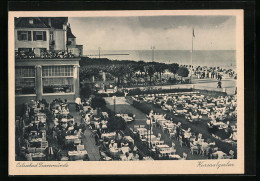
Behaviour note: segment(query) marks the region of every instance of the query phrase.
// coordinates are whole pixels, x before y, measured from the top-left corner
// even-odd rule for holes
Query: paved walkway
[[[82,144],[83,144],[85,148],[88,153],[89,159],[91,161],[99,161],[100,157],[99,150],[100,149],[96,146],[94,136],[92,136],[91,130],[88,128],[87,128],[84,133],[84,137],[82,139]],[[74,111],[69,113],[74,116],[75,122],[76,123],[79,125],[81,124],[81,115],[80,117],[79,112],[74,112]]]
[[[135,120],[135,121],[127,123],[129,128],[134,128],[134,125],[144,125],[146,124],[146,120],[147,118],[145,114],[139,110],[135,108],[131,105],[129,104],[125,98],[126,97],[116,97],[116,106],[115,104],[116,113],[123,113],[127,114],[131,113],[136,115]],[[111,110],[114,110],[114,105],[112,97],[106,97],[104,98],[107,104],[106,106]]]
[[[218,80],[214,79],[204,78],[206,79],[199,79],[195,78],[193,79],[192,80],[192,84],[183,84],[171,85],[167,85],[155,86],[157,85],[149,86],[150,85],[144,86],[139,87],[137,88],[143,89],[149,87],[165,89],[184,88],[191,88],[207,90],[214,91],[218,91],[225,92],[230,95],[234,94],[237,83],[237,82],[235,79],[231,78],[223,78],[221,82],[222,82],[222,88],[217,88],[217,84]],[[106,93],[112,93],[113,93],[113,89],[108,89]],[[103,90],[99,90],[99,93],[105,93]],[[135,89],[138,87],[133,87],[131,88],[126,88],[129,89]]]

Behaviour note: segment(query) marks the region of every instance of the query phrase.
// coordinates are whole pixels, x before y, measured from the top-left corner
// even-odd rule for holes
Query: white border
[[[243,10],[231,10],[176,10],[172,11],[164,10],[149,11],[151,10],[139,11],[61,11],[63,12],[53,11],[28,12],[30,11],[9,12],[9,35],[8,39],[9,71],[9,123],[9,175],[73,175],[86,174],[91,175],[96,174],[100,175],[129,174],[240,174],[244,173],[244,39]],[[238,78],[237,82],[238,90],[238,145],[238,158],[235,160],[220,160],[220,162],[225,163],[229,162],[235,165],[231,167],[220,167],[219,169],[211,167],[198,167],[198,161],[190,160],[180,161],[182,160],[170,161],[147,161],[125,162],[120,161],[106,162],[88,161],[90,162],[66,162],[70,166],[66,167],[17,167],[17,161],[15,161],[15,149],[14,137],[15,117],[14,112],[15,108],[14,73],[14,17],[39,17],[43,16],[46,17],[50,16],[55,17],[59,16],[80,17],[116,16],[159,16],[180,15],[190,15],[194,16],[209,15],[217,15],[236,16],[236,48],[237,66]],[[219,160],[203,160],[205,163],[216,164]],[[44,162],[44,164],[64,164],[65,162]],[[27,162],[18,162],[21,163],[30,164]],[[39,162],[32,162],[33,164],[37,164]]]

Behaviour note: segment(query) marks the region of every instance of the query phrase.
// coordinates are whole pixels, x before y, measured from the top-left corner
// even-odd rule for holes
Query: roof
[[[15,27],[18,28],[50,28],[49,26],[38,17],[23,17],[21,18],[15,18]],[[33,19],[33,24],[30,24],[29,21],[31,19]]]
[[[74,34],[72,32],[70,26],[68,26],[67,29],[67,38],[76,38]]]
[[[63,29],[63,25],[68,23],[68,17],[22,17],[20,18],[15,18],[15,24],[16,28],[50,28],[49,21],[50,18],[51,27],[55,28],[56,29]],[[33,24],[30,24],[29,21],[31,19],[33,19]]]
[[[66,24],[67,24],[68,20],[68,17],[54,17],[56,18],[51,18],[51,26],[55,28],[56,29],[63,29],[63,25]]]

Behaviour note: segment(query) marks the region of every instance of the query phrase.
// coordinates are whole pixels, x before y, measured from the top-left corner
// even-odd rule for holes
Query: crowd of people
[[[45,161],[87,160],[88,160],[88,155],[81,140],[84,136],[84,132],[86,128],[84,124],[78,125],[75,121],[69,110],[67,100],[55,99],[49,104],[45,101],[36,101],[32,100],[29,104],[25,104],[25,116],[21,118],[20,122],[22,122],[19,127],[17,127],[18,136],[17,151],[16,149],[18,159],[30,161],[36,161],[40,160]]]
[[[142,100],[146,102],[156,104],[165,110],[167,110],[173,113],[177,116],[181,116],[190,122],[203,121],[207,121],[210,134],[214,137],[224,142],[230,143],[232,146],[236,144],[236,119],[237,115],[236,106],[236,96],[222,96],[215,98],[207,96],[199,95],[196,93],[184,93],[180,94],[171,94],[149,95],[143,96]],[[182,129],[182,124],[173,120],[173,118],[161,113],[154,113],[153,111],[147,116],[151,121],[151,125],[161,128],[163,132],[167,133],[171,139],[178,140],[181,146],[184,145],[190,148],[190,153],[194,154],[195,153],[205,155],[209,158],[234,158],[234,151],[230,149],[230,153],[223,153],[217,146],[215,142],[208,138],[204,138],[200,132],[196,134],[189,128],[186,130]],[[140,101],[140,97],[132,97],[135,101]],[[224,133],[219,136],[215,134],[219,132]],[[168,158],[171,153],[169,151]],[[185,156],[188,153],[184,153]]]
[[[202,67],[198,66],[193,68],[193,74],[199,79],[209,78],[210,79],[216,79],[220,81],[222,80],[223,76],[236,79],[237,77],[237,76],[236,72],[232,69],[225,69],[218,67],[208,67],[206,66]]]
[[[141,160],[147,159],[139,152],[137,147],[134,142],[134,139],[130,136],[125,135],[124,131],[116,130],[112,130],[114,131],[109,130],[107,125],[109,120],[109,116],[107,112],[103,112],[99,113],[91,107],[91,98],[87,99],[84,99],[79,105],[82,117],[82,123],[88,126],[92,133],[92,135],[95,139],[95,142],[99,149],[100,156],[100,160],[105,161],[120,160],[124,161]]]

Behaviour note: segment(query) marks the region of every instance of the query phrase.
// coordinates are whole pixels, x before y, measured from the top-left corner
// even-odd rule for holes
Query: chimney
[[[48,24],[51,28],[51,18],[48,18]]]
[[[67,25],[65,24],[63,24],[63,30],[67,31],[65,30],[67,30]]]

